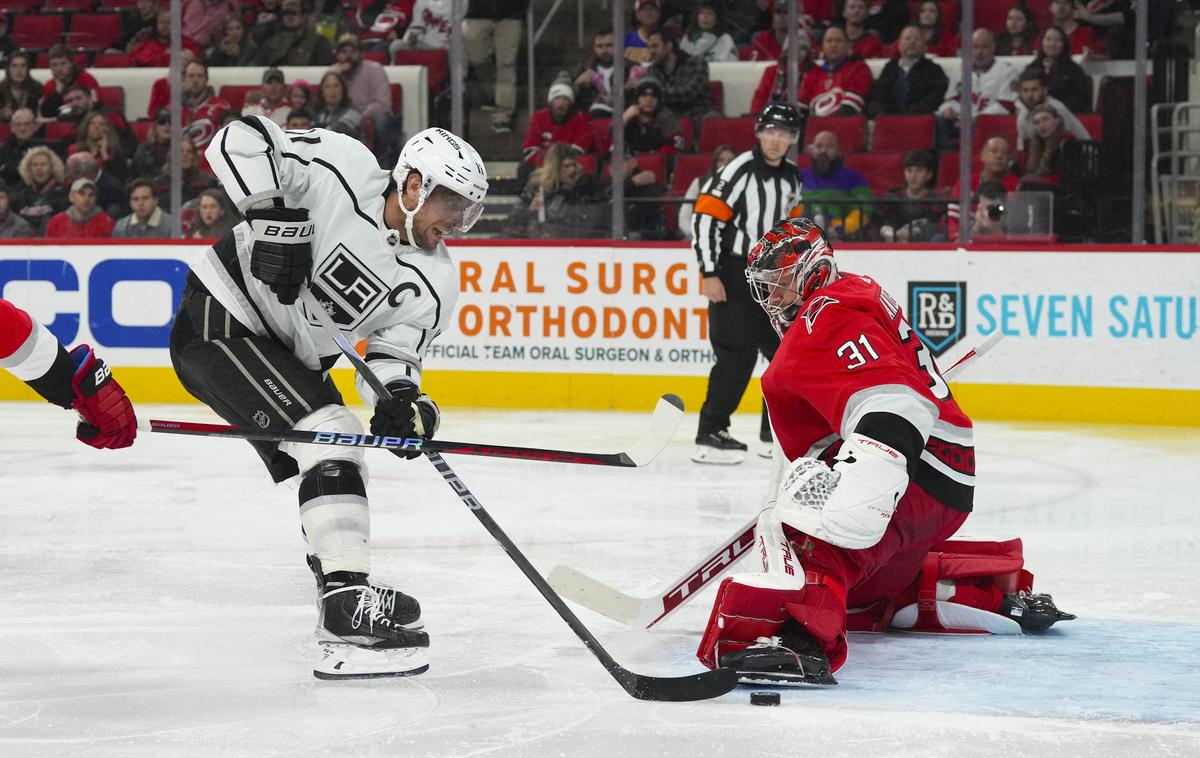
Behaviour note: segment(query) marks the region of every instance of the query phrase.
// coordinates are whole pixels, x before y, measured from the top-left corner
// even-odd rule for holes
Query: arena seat
[[[74,141],[76,134],[76,124],[57,121],[50,121],[45,124],[45,129],[44,133],[47,140],[55,140]]]
[[[932,115],[881,115],[876,119],[872,147],[872,151],[905,151],[919,149],[932,149],[934,145],[934,120]]]
[[[132,58],[126,54],[122,53],[115,53],[101,52],[96,54],[92,64],[93,68],[133,68]]]
[[[720,81],[708,81],[708,87],[710,98],[710,105],[711,109],[719,113],[724,114],[724,94],[723,83]]]
[[[576,156],[576,160],[579,167],[580,174],[586,174],[595,177],[597,172],[598,160],[596,155],[591,153],[586,153]]]
[[[978,154],[984,143],[993,136],[998,135],[1006,137],[1015,151],[1017,130],[1016,123],[1016,117],[1011,115],[981,115],[976,117],[974,124],[973,141],[973,153]]]
[[[218,97],[230,103],[234,109],[241,110],[244,106],[247,94],[261,89],[261,84],[255,85],[225,85],[221,86],[218,92]]]
[[[125,93],[124,87],[120,86],[100,86],[98,89],[99,103],[108,108],[124,115]]]
[[[883,195],[892,188],[903,186],[904,172],[903,159],[904,153],[900,151],[870,152],[868,153],[850,153],[845,156],[845,166],[864,173],[873,195]]]
[[[859,152],[866,148],[866,118],[861,115],[847,116],[810,117],[807,121],[803,144],[811,144],[816,135],[822,131],[832,131],[838,135],[840,147],[844,153]]]
[[[673,174],[668,193],[673,196],[683,196],[694,179],[705,176],[708,172],[712,159],[712,154],[699,153],[701,154],[676,154]]]
[[[27,13],[16,15],[13,20],[12,37],[18,46],[26,51],[35,50],[45,50],[62,40],[65,27],[63,15],[39,15]]]
[[[132,121],[128,124],[138,144],[145,142],[147,135],[155,122],[144,119],[137,121]]]
[[[80,13],[72,17],[69,32],[66,39],[68,46],[74,49],[101,51],[113,46],[121,34],[121,16],[112,13],[98,14],[86,14]]]
[[[90,10],[94,4],[96,0],[45,0],[42,10],[44,12],[69,14],[78,13]]]
[[[754,131],[756,119],[752,117],[740,117],[734,118],[718,117],[706,119],[702,125],[699,149],[701,153],[710,153],[719,145],[728,143],[734,146],[735,150],[741,152],[751,149],[756,141]]]
[[[612,146],[610,130],[612,119],[593,119],[590,123],[590,127],[593,140],[593,151],[599,154],[606,154],[610,151]]]
[[[1079,120],[1094,140],[1098,142],[1103,142],[1103,122],[1102,115],[1097,113],[1091,113],[1089,114],[1076,114]]]
[[[410,51],[398,51],[391,62],[395,65],[418,65],[425,66],[428,71],[428,83],[431,91],[435,94],[440,92],[448,83],[449,69],[447,51],[443,50],[414,50]]]

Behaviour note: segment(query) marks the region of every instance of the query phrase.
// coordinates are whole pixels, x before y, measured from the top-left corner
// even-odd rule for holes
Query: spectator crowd
[[[486,155],[488,159],[518,157],[518,199],[506,228],[513,235],[594,236],[606,228],[613,176],[623,180],[628,228],[644,238],[686,238],[689,200],[716,167],[753,144],[752,116],[770,103],[789,100],[785,60],[794,38],[800,66],[794,94],[807,121],[800,146],[806,213],[822,219],[833,239],[940,240],[958,233],[957,152],[972,151],[971,192],[988,185],[1055,193],[1070,170],[1073,144],[1101,139],[1091,82],[1078,60],[1132,56],[1132,1],[1028,0],[976,3],[976,27],[968,40],[959,39],[957,3],[898,0],[817,0],[804,3],[795,31],[783,0],[633,0],[624,39],[625,81],[614,82],[614,33],[598,29],[577,68],[562,71],[545,92],[544,107],[516,124],[516,61],[529,0],[470,0],[462,30],[471,71],[491,71],[487,105],[494,134],[525,130],[520,156]],[[453,33],[451,0],[182,0],[182,207],[171,208],[169,81],[154,81],[146,114],[127,114],[118,88],[102,88],[88,66],[169,66],[170,13],[164,0],[82,0],[55,37],[34,41],[20,14],[0,15],[0,134],[0,236],[147,237],[163,234],[177,214],[188,236],[211,236],[238,217],[207,165],[203,150],[221,126],[244,115],[260,115],[290,129],[328,128],[365,141],[385,168],[393,165],[403,132],[383,65],[399,56],[448,49]],[[747,114],[726,114],[720,82],[711,79],[709,65],[767,60]],[[209,83],[210,67],[260,66],[262,84],[225,97]],[[972,97],[969,115],[937,57],[957,56],[963,44],[970,48]],[[314,81],[288,80],[280,67],[321,66],[327,69]],[[614,123],[621,127],[625,154],[612,155]],[[972,144],[960,144],[963,117],[975,124]],[[431,97],[446,86],[444,75],[430,73]],[[613,113],[615,87],[622,87],[625,110]],[[1032,57],[1027,67],[1015,67],[1008,56]],[[31,70],[49,68],[49,80],[36,81]],[[1152,15],[1169,3],[1151,2]]]

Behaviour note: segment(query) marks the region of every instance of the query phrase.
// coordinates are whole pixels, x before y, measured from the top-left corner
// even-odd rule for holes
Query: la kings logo
[[[940,356],[966,335],[966,282],[908,282],[908,311],[913,329],[921,341],[927,346],[934,356]]]
[[[325,308],[334,322],[347,329],[353,329],[365,320],[383,300],[388,290],[383,281],[343,245],[339,244],[316,272],[312,288],[314,296]],[[318,324],[315,316],[309,315],[310,324]]]

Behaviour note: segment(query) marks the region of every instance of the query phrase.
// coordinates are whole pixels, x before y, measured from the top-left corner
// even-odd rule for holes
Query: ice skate
[[[368,583],[366,575],[346,572],[336,572],[326,578],[316,633],[320,654],[314,668],[314,676],[323,679],[353,679],[416,675],[428,670],[428,635],[423,632],[404,628],[392,622],[383,609],[380,596]]]
[[[422,630],[423,624],[419,603],[416,599],[394,588],[368,578],[368,582],[379,598],[379,606],[394,625],[410,630]],[[326,582],[319,558],[310,554],[305,558],[316,579],[318,591],[318,606],[320,606],[321,600],[326,591]]]
[[[828,686],[836,685],[837,681],[832,675],[828,660],[817,641],[803,630],[788,630],[775,637],[759,637],[754,645],[744,649],[721,655],[718,662],[721,667],[737,669],[740,683],[749,684],[788,686],[821,685]]]
[[[1045,593],[1029,594],[1022,592],[1005,595],[998,613],[1017,622],[1025,633],[1037,633],[1045,631],[1058,621],[1072,620],[1077,619],[1075,615],[1063,612],[1056,607],[1051,596]]]
[[[744,462],[747,446],[734,438],[725,429],[714,432],[698,434],[696,438],[697,447],[691,458],[694,462],[707,464],[730,465],[739,464]]]
[[[769,426],[764,426],[760,432],[759,443],[757,453],[761,458],[772,459],[774,452],[773,434]]]

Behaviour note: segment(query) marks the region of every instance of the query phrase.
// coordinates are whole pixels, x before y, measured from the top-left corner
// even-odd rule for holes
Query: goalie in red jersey
[[[847,660],[847,631],[881,631],[891,626],[927,631],[965,633],[1040,631],[1069,616],[1055,608],[1049,595],[1032,595],[1032,575],[1023,570],[1020,541],[986,542],[949,541],[972,510],[975,469],[972,422],[958,406],[927,349],[912,330],[895,301],[870,277],[840,272],[821,229],[805,218],[778,223],[749,253],[746,274],[755,297],[782,337],[781,346],[761,381],[780,454],[776,456],[777,495],[760,514],[756,530],[761,572],[729,576],[722,582],[697,655],[704,664],[738,669],[743,682],[777,684],[837,684],[832,674]]]
[[[136,437],[136,418],[131,403],[107,366],[88,345],[79,345],[68,353],[47,328],[9,302],[0,297],[0,367],[12,373],[53,404],[79,412],[77,439],[92,447],[115,449],[129,447]]]

